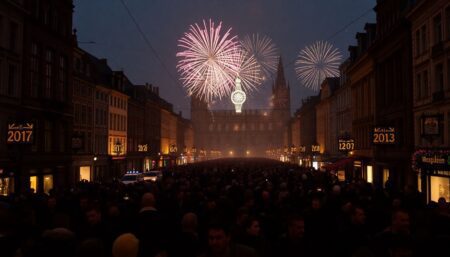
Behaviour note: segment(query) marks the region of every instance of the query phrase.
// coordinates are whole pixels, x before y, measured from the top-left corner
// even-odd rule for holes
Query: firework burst
[[[203,27],[197,24],[191,25],[190,28],[179,41],[178,45],[182,50],[175,55],[181,58],[178,62],[177,68],[181,75],[181,79],[189,94],[197,96],[207,101],[210,101],[215,98],[221,98],[229,94],[233,89],[235,75],[240,66],[235,62],[241,58],[238,55],[239,51],[235,50],[240,46],[236,36],[231,36],[231,27],[221,36],[222,24],[220,21],[217,27],[210,19],[209,22],[203,21]]]
[[[237,53],[235,54],[236,60],[237,70],[234,71],[234,77],[239,77],[241,80],[242,90],[246,92],[251,91],[257,88],[262,83],[263,79],[262,71],[261,67],[253,55],[249,53],[242,48],[236,48]]]
[[[319,91],[320,83],[327,77],[334,77],[339,75],[339,66],[342,56],[336,47],[335,49],[330,43],[323,41],[319,41],[301,50],[295,63],[296,67],[295,68],[298,78],[302,81],[303,85],[316,91]]]
[[[274,71],[275,73],[279,54],[278,55],[278,50],[275,45],[270,38],[265,36],[261,36],[258,34],[254,34],[250,36],[249,35],[245,36],[241,43],[242,48],[249,54],[254,56],[254,58],[260,66],[262,71],[262,75],[264,75],[264,79],[270,76]]]

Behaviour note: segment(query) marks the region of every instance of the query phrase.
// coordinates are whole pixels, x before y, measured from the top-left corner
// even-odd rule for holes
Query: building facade
[[[410,163],[412,151],[413,134],[412,111],[412,92],[411,45],[410,26],[405,16],[410,6],[403,1],[396,0],[394,1],[379,1],[375,9],[377,16],[377,28],[376,39],[370,50],[370,54],[374,59],[375,97],[375,110],[374,123],[375,129],[393,129],[396,133],[390,133],[389,139],[384,142],[378,141],[375,135],[372,141],[375,152],[374,157],[373,178],[375,183],[383,185],[388,178],[398,187],[415,184]]]
[[[112,87],[109,96],[109,104],[108,109],[109,115],[108,138],[108,153],[112,160],[110,168],[110,177],[114,177],[118,178],[127,171],[127,163],[126,159],[128,142],[127,137],[128,121],[128,101],[129,97],[126,93],[126,88],[132,85],[131,84],[128,79],[122,71],[114,71],[112,78]]]
[[[339,86],[339,77],[334,77],[332,78],[327,78],[323,81],[321,85],[320,96],[320,102],[316,106],[316,136],[317,142],[320,147],[320,153],[323,158],[322,162],[325,161],[331,157],[336,157],[338,153],[337,145],[336,110],[334,93]]]
[[[285,79],[282,62],[280,57],[277,76],[272,87],[272,101],[270,110],[243,110],[242,113],[237,113],[233,110],[209,110],[206,103],[193,97],[191,101],[191,116],[194,135],[195,154],[201,158],[209,158],[205,155],[212,152],[220,153],[222,157],[249,156],[266,156],[266,151],[276,152],[287,147],[287,142],[286,137],[290,135],[289,123],[290,121],[290,89]]]
[[[413,91],[414,141],[413,167],[418,180],[418,188],[427,195],[427,201],[437,201],[441,197],[450,200],[450,166],[448,162],[450,139],[450,5],[447,1],[439,0],[437,1],[419,1],[409,13],[408,18],[411,24],[412,64],[413,81],[411,90]]]
[[[73,5],[71,0],[58,1],[54,0],[44,1],[2,1],[0,11],[1,44],[0,65],[1,71],[0,102],[2,109],[0,116],[0,129],[7,137],[5,141],[1,140],[0,175],[3,186],[7,177],[9,181],[5,190],[11,192],[13,186],[17,192],[31,189],[37,192],[49,192],[53,188],[69,184],[69,179],[67,175],[71,169],[71,160],[70,145],[72,126],[72,60],[74,40],[71,32]]]
[[[74,63],[73,68],[73,88],[72,93],[73,109],[73,131],[71,145],[73,153],[72,156],[72,165],[73,169],[72,174],[74,181],[83,180],[91,181],[92,178],[94,153],[93,149],[95,122],[95,109],[94,105],[95,101],[95,82],[92,77],[92,66],[90,62],[90,57],[86,52],[75,46],[73,56]]]
[[[374,125],[375,99],[375,91],[374,63],[373,58],[369,55],[368,50],[375,39],[375,26],[372,24],[366,24],[365,29],[365,33],[357,33],[357,46],[349,46],[350,57],[347,72],[348,79],[350,83],[351,92],[352,126],[352,136],[355,141],[355,148],[353,152],[354,162],[354,167],[350,173],[346,174],[347,179],[359,178],[363,178],[370,182],[373,182],[373,159],[374,155],[370,136]]]
[[[23,75],[23,39],[25,8],[23,1],[2,1],[0,4],[0,108],[2,111],[0,113],[0,135],[0,195],[6,195],[15,191],[22,171],[21,166],[13,164],[18,161],[17,153],[23,151],[25,147],[30,152],[30,146],[13,144],[14,139],[7,136],[9,132],[9,127],[20,114],[17,110],[21,108],[21,103],[23,96],[23,83],[22,79]]]

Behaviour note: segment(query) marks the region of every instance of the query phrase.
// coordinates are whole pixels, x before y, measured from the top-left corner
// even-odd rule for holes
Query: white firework
[[[237,53],[233,55],[237,58],[235,62],[237,70],[235,70],[235,77],[239,77],[241,80],[242,91],[248,92],[257,89],[258,86],[262,84],[263,78],[261,67],[253,55],[241,48],[236,48]]]
[[[334,77],[339,76],[339,66],[342,59],[342,56],[337,48],[335,48],[329,43],[325,41],[318,41],[313,44],[301,50],[295,63],[295,70],[298,77],[304,86],[312,89],[318,92],[321,82],[327,77]]]
[[[210,19],[208,24],[203,20],[203,26],[196,24],[190,26],[190,28],[179,41],[179,46],[182,50],[175,55],[181,58],[178,62],[177,67],[181,75],[181,79],[189,94],[197,96],[207,101],[211,101],[215,98],[221,98],[230,94],[234,84],[234,72],[238,69],[236,61],[238,58],[236,55],[237,51],[235,49],[239,47],[239,43],[237,37],[231,35],[231,28],[225,31],[223,35],[221,34],[222,22],[217,27]]]
[[[262,75],[264,75],[264,79],[271,76],[276,70],[276,66],[278,61],[278,50],[275,45],[269,37],[265,36],[261,36],[258,34],[254,34],[250,36],[247,34],[241,42],[241,45],[244,50],[250,54],[253,55],[256,61],[261,67]]]

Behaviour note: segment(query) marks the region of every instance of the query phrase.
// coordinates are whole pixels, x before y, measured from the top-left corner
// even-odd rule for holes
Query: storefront
[[[439,198],[444,198],[447,202],[450,201],[450,150],[446,149],[420,149],[415,152],[412,159],[413,169],[416,171],[418,180],[418,190],[426,194],[427,200],[428,202],[433,201],[437,202]]]
[[[14,186],[15,188],[14,179],[14,174],[13,172],[9,172],[2,168],[0,168],[0,195],[6,196],[12,193],[14,193]]]
[[[343,157],[339,159],[334,161],[333,163],[326,165],[323,167],[325,170],[335,172],[336,176],[338,177],[339,181],[342,181],[351,180],[353,177],[354,158],[350,157]]]

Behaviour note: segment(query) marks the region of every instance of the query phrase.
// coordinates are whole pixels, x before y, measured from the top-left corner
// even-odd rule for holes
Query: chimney
[[[159,96],[159,87],[154,88],[156,89],[156,95]]]

